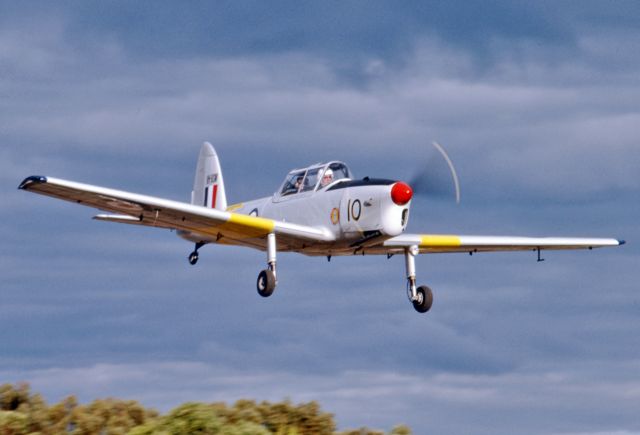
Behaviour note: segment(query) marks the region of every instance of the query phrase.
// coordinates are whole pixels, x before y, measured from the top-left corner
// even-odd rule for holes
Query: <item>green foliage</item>
[[[279,435],[332,435],[335,430],[335,424],[331,414],[321,412],[319,404],[314,401],[304,404],[294,405],[287,401],[271,404],[267,402],[263,402],[256,406],[262,417],[262,421],[266,428],[272,433]]]
[[[157,412],[146,409],[134,401],[124,401],[113,399],[97,400],[87,405],[79,405],[76,399],[72,396],[53,406],[48,406],[39,394],[31,394],[28,384],[19,384],[15,386],[7,384],[0,386],[0,435],[34,434],[49,435],[65,433],[75,435],[89,435],[93,434],[108,435],[123,435],[133,428],[142,425],[148,420],[157,416]]]
[[[0,411],[0,435],[20,435],[29,433],[28,428],[28,417],[20,412],[14,411]]]
[[[412,435],[412,431],[411,430],[408,426],[404,425],[396,425],[392,430],[390,434],[391,435]]]
[[[154,410],[145,408],[137,402],[114,399],[99,399],[82,406],[73,395],[49,407],[40,395],[32,394],[28,384],[0,385],[0,435],[56,435],[60,434],[79,435],[179,435],[187,434],[208,435],[334,435],[336,430],[332,414],[322,412],[319,404],[314,401],[296,405],[286,401],[275,403],[240,400],[229,406],[224,403],[209,404],[190,402],[179,406],[162,417]],[[363,428],[358,430],[342,432],[339,435],[384,435],[383,432]],[[390,435],[411,435],[411,430],[405,426],[395,426]]]
[[[222,425],[220,419],[213,408],[207,405],[199,403],[186,403],[173,410],[165,417],[161,421],[158,425],[156,430],[170,435],[193,434],[211,435],[220,433]]]
[[[73,429],[72,433],[75,435],[87,435],[99,433],[102,435],[123,435],[127,433],[132,429],[145,423],[147,419],[155,417],[157,413],[145,409],[135,401],[124,401],[116,399],[106,399],[102,400],[96,400],[88,405],[84,406],[73,406],[69,422]]]
[[[256,423],[250,422],[238,422],[238,423],[226,425],[220,432],[221,435],[270,435],[270,432],[262,426]]]

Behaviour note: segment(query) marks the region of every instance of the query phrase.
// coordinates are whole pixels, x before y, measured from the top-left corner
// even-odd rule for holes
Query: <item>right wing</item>
[[[404,252],[404,249],[416,246],[420,253],[475,252],[514,251],[561,250],[589,249],[601,247],[616,246],[623,245],[625,241],[609,238],[577,238],[555,237],[526,237],[504,236],[475,236],[428,234],[404,234],[386,240],[375,248],[390,254]]]
[[[270,232],[278,235],[278,244],[289,248],[320,241],[325,242],[334,240],[333,235],[323,229],[219,210],[161,198],[143,195],[43,176],[32,176],[27,178],[20,184],[19,188],[25,190],[114,213],[115,215],[99,215],[94,218],[100,220],[187,231],[206,235],[222,243],[245,245],[264,249],[266,245],[266,237]]]

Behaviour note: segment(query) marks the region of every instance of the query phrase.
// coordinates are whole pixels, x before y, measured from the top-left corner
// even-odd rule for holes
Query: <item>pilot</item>
[[[303,176],[298,176],[295,183],[295,190],[298,191],[299,191],[302,186],[303,180]]]
[[[327,168],[327,169],[324,173],[321,182],[321,187],[325,187],[333,181],[333,172],[331,168]]]

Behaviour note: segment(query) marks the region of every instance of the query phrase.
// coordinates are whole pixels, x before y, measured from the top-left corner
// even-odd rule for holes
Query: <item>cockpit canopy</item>
[[[287,175],[283,184],[279,192],[279,196],[285,196],[322,189],[338,180],[351,179],[351,173],[347,166],[341,162],[335,161],[333,162],[316,164],[304,169],[297,169],[292,171]]]

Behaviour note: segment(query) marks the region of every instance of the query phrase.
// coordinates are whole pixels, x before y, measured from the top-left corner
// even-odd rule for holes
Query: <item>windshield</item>
[[[351,178],[350,172],[346,165],[340,162],[334,162],[321,166],[312,167],[308,169],[295,170],[288,174],[280,192],[280,196],[285,196],[303,192],[308,192],[313,191],[317,188],[322,188],[338,180]]]
[[[317,184],[318,180],[318,176],[321,168],[314,168],[307,171],[306,176],[303,182],[301,191],[305,192],[306,191],[314,190]]]
[[[286,180],[281,191],[281,195],[288,195],[296,193],[299,191],[303,184],[305,172],[304,170],[302,171],[293,172],[288,175]]]

